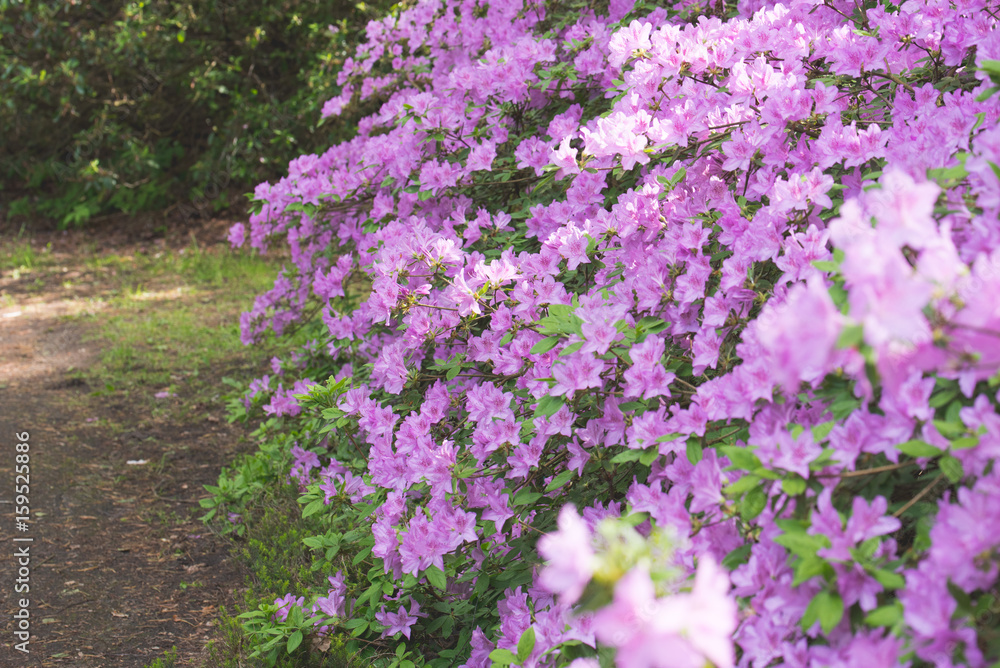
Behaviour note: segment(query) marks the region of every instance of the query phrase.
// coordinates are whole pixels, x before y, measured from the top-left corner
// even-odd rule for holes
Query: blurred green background
[[[115,212],[133,213],[182,206],[195,213],[215,213],[237,202],[259,182],[281,177],[290,159],[304,153],[321,151],[355,131],[351,116],[320,126],[321,104],[340,92],[336,75],[345,57],[352,53],[368,21],[389,7],[340,0],[167,0],[160,2],[129,2],[102,0],[49,0],[44,2],[0,0],[0,217],[35,225],[78,226],[97,216]]]

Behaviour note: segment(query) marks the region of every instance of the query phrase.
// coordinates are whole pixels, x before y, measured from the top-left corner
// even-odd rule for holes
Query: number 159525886
[[[15,518],[17,529],[21,531],[27,531],[30,514],[30,447],[28,442],[30,435],[27,431],[15,434],[17,441],[15,448]]]

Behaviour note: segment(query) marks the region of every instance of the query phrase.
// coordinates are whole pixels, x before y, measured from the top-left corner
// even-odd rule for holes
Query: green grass
[[[16,238],[12,243],[0,246],[0,270],[13,270],[17,272],[29,271],[38,267],[43,261],[43,257],[33,248],[29,242]]]
[[[281,258],[270,258],[216,248],[205,249],[193,242],[190,246],[178,251],[162,251],[152,254],[123,255],[115,254],[99,254],[95,245],[87,249],[89,257],[85,263],[89,270],[113,270],[122,284],[135,286],[170,278],[180,278],[186,285],[210,288],[245,286],[249,289],[270,286],[282,264]]]
[[[89,317],[100,323],[92,336],[106,344],[99,363],[88,374],[102,394],[126,393],[151,397],[158,392],[167,391],[197,403],[217,401],[223,393],[219,378],[225,375],[249,376],[261,371],[263,362],[273,352],[258,346],[247,348],[240,341],[238,319],[241,312],[250,308],[255,295],[270,287],[280,269],[279,262],[228,252],[207,252],[192,246],[182,252],[132,257],[111,255],[89,260],[89,269],[113,271],[115,284],[109,292],[108,309]]]

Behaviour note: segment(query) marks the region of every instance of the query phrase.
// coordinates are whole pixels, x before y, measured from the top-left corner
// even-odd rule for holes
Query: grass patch
[[[23,270],[33,268],[38,264],[39,258],[33,247],[28,242],[19,242],[5,248],[3,253],[0,257],[0,269],[19,269]]]
[[[22,274],[29,273],[47,264],[50,245],[40,251],[36,250],[27,239],[23,239],[21,235],[17,235],[12,242],[0,245],[0,271],[12,271],[15,280],[20,278]]]
[[[105,256],[88,260],[90,270],[113,273],[114,284],[108,294],[107,309],[90,317],[100,322],[91,337],[107,343],[100,361],[89,373],[89,380],[98,387],[98,394],[137,394],[153,401],[157,393],[168,393],[162,399],[182,398],[185,405],[217,402],[223,393],[220,379],[227,374],[246,378],[262,370],[262,364],[273,351],[260,346],[244,347],[240,341],[238,315],[251,307],[253,297],[271,286],[281,267],[279,261],[222,251],[206,251],[194,246],[177,253],[163,253],[156,256]]]

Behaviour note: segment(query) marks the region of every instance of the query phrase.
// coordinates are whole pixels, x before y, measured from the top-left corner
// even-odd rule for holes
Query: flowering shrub
[[[278,360],[244,399],[269,414],[268,431],[296,428],[291,475],[302,491],[303,514],[323,516],[330,530],[309,540],[323,578],[344,569],[335,589],[319,586],[312,601],[285,597],[255,619],[282,611],[290,651],[307,635],[345,629],[388,664],[566,666],[983,666],[997,660],[999,471],[1000,214],[1000,34],[994,9],[984,2],[825,2],[678,4],[424,0],[368,27],[368,40],[340,74],[345,93],[325,103],[324,115],[336,115],[358,98],[382,101],[353,140],[291,162],[286,179],[257,187],[254,216],[232,230],[231,241],[261,250],[287,242],[293,261],[241,322],[246,344],[301,327],[314,338],[293,359]],[[269,634],[260,651],[273,655],[284,636]],[[391,653],[400,634],[417,645]]]

